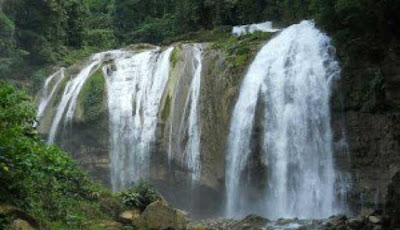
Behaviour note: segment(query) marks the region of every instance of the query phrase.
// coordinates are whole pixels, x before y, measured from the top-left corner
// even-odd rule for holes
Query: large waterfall
[[[308,20],[285,29],[262,48],[251,65],[241,87],[240,95],[232,115],[227,156],[226,178],[227,200],[226,210],[229,217],[240,216],[250,212],[255,212],[273,218],[283,217],[324,218],[335,213],[335,175],[332,146],[333,142],[331,126],[330,103],[332,80],[338,77],[340,69],[331,48],[329,38],[315,28],[313,23]],[[267,169],[262,178],[256,178],[260,182],[265,181],[264,193],[257,197],[250,197],[248,190],[242,185],[254,175],[246,173],[247,168],[253,154],[260,154],[260,160]],[[261,149],[255,150],[252,141],[252,134],[255,129],[261,130]]]
[[[335,168],[333,143],[337,136],[331,127],[330,101],[332,80],[338,79],[340,70],[328,37],[316,29],[311,21],[306,21],[282,30],[261,49],[245,73],[227,61],[232,58],[225,50],[209,44],[185,43],[163,48],[145,44],[95,54],[85,62],[58,71],[47,79],[42,90],[38,113],[40,133],[48,136],[48,143],[55,143],[71,153],[93,177],[110,186],[117,191],[122,190],[143,179],[152,182],[166,199],[197,216],[221,215],[224,209],[228,217],[239,217],[252,213],[272,218],[284,217],[323,218],[340,211],[341,200],[337,199],[337,191],[347,189],[346,185],[340,183],[341,176]],[[276,32],[271,23],[235,28],[238,34],[267,29]]]

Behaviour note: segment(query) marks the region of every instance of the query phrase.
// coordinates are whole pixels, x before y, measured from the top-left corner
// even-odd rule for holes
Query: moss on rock
[[[172,66],[172,68],[176,68],[175,67],[177,63],[182,57],[182,51],[180,47],[179,46],[175,48],[172,53],[170,58]]]
[[[88,80],[83,87],[79,97],[79,106],[82,110],[80,113],[82,120],[89,123],[95,121],[100,118],[101,114],[105,111],[105,80],[101,69],[99,69],[91,75]]]

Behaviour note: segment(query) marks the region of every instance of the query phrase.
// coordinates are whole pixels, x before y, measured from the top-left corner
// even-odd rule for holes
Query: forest
[[[158,44],[166,42],[179,35],[193,31],[216,29],[221,26],[230,26],[271,20],[280,25],[287,25],[305,19],[314,18],[320,27],[330,33],[339,44],[344,47],[352,47],[354,53],[365,52],[372,58],[378,58],[388,47],[395,46],[400,34],[398,25],[399,20],[400,3],[395,0],[376,1],[370,0],[359,0],[355,1],[345,0],[241,0],[203,0],[199,1],[189,0],[149,0],[40,0],[3,0],[0,14],[1,32],[1,45],[0,73],[2,77],[10,75],[14,67],[26,64],[32,66],[28,73],[33,69],[40,72],[41,67],[62,61],[72,62],[73,57],[79,56],[94,50],[102,50],[119,47],[129,44],[143,42]]]

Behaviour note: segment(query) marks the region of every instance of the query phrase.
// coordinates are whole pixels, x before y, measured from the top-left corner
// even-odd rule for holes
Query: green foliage
[[[109,49],[114,47],[116,43],[116,38],[113,31],[109,29],[93,29],[87,31],[84,36],[85,36],[85,42],[87,46],[92,47],[100,47],[105,49]]]
[[[264,33],[258,32],[256,33],[250,34],[239,37],[232,36],[227,39],[221,39],[214,43],[213,48],[220,49],[227,53],[228,57],[226,58],[226,62],[234,67],[241,68],[244,66],[246,66],[253,54],[259,46],[259,44],[263,43],[267,41],[271,38],[271,33]]]
[[[17,47],[14,39],[13,34],[15,30],[15,25],[12,20],[7,17],[1,10],[0,13],[0,69],[0,77],[5,76],[10,72],[12,68],[18,64],[22,63],[23,57],[27,55],[27,52]]]
[[[177,32],[175,28],[176,24],[174,16],[168,14],[161,18],[154,18],[148,17],[143,23],[138,26],[136,31],[133,32],[131,37],[134,38],[130,41],[133,43],[147,42],[149,43],[158,44],[167,39],[170,39],[177,35]]]
[[[87,177],[77,166],[76,162],[63,152],[54,146],[47,146],[41,141],[32,125],[35,119],[35,110],[30,98],[23,92],[17,90],[12,86],[0,82],[0,179],[2,186],[0,186],[0,203],[5,203],[15,205],[31,213],[39,222],[41,226],[51,226],[57,222],[58,227],[49,229],[87,229],[89,219],[94,220],[94,216],[105,219],[109,218],[100,209],[99,193],[103,193],[99,188],[91,184]],[[0,228],[7,224],[7,220],[1,219]]]
[[[166,100],[165,104],[161,113],[161,119],[164,121],[166,121],[168,118],[170,114],[171,106],[171,97],[169,94],[166,99]]]
[[[368,0],[313,0],[311,7],[314,13],[317,23],[331,34],[339,47],[338,48],[342,50],[353,59],[360,59],[360,56],[368,59],[372,61],[380,61],[388,48],[396,44],[400,37],[400,30],[398,26],[400,22],[400,2],[395,0],[384,1]]]
[[[93,73],[85,84],[83,88],[79,98],[80,102],[80,106],[84,109],[84,118],[86,122],[95,122],[100,116],[104,110],[105,83],[105,80],[102,72],[100,69]]]
[[[160,199],[159,195],[153,186],[147,182],[141,180],[138,184],[127,190],[120,193],[119,196],[122,199],[125,206],[131,208],[137,208],[143,211],[148,205]]]
[[[88,47],[86,46],[81,49],[77,50],[71,50],[67,52],[64,56],[63,60],[61,61],[63,65],[68,66],[72,65],[79,61],[80,61],[88,57],[95,52],[99,50],[97,49],[92,47]]]

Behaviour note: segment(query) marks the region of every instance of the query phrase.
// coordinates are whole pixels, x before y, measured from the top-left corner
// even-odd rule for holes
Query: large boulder
[[[11,226],[11,230],[34,230],[34,229],[27,221],[19,219],[18,219],[14,221],[13,222]]]
[[[140,212],[139,210],[128,210],[130,211],[125,211],[120,214],[118,219],[119,219],[120,222],[126,224],[131,224],[138,221],[140,218],[141,213]]]
[[[170,206],[164,201],[156,201],[146,207],[140,218],[138,225],[139,228],[144,229],[163,230],[161,229],[180,230],[185,230],[188,222],[185,215],[182,211],[175,209]]]

